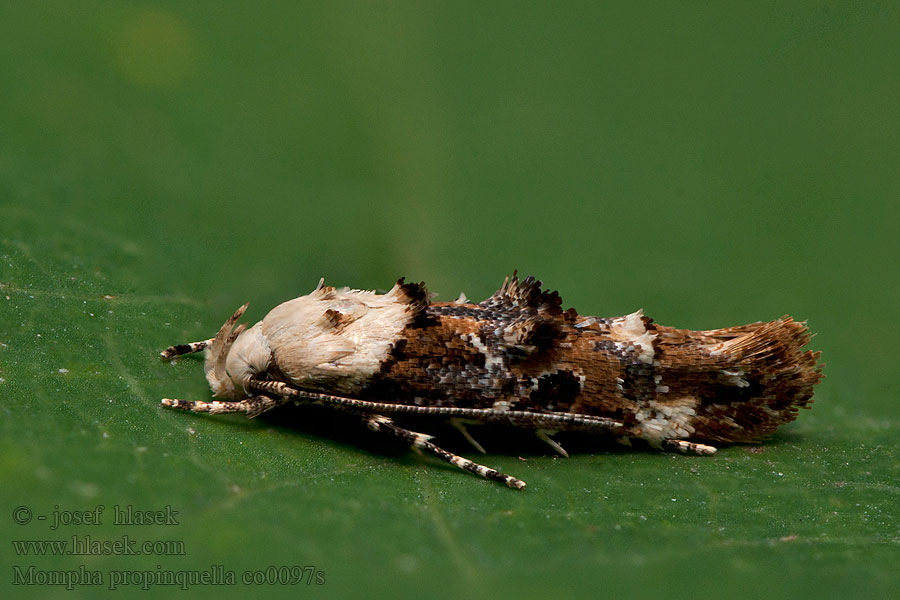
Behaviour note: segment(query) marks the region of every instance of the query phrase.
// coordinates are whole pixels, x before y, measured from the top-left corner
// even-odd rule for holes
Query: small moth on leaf
[[[420,451],[515,489],[525,489],[525,482],[447,451],[434,444],[431,436],[398,426],[393,418],[417,414],[450,421],[477,450],[485,452],[464,427],[468,424],[511,426],[531,430],[562,456],[567,453],[551,436],[560,431],[580,431],[614,438],[626,444],[640,439],[659,449],[698,454],[715,454],[715,444],[760,441],[812,402],[813,387],[822,376],[817,353],[803,349],[811,337],[806,327],[787,316],[772,321],[701,332],[657,325],[639,311],[622,317],[604,318],[578,315],[574,309],[562,310],[559,293],[541,290],[541,282],[530,276],[520,281],[514,272],[490,298],[475,305],[462,296],[454,302],[432,302],[424,284],[399,282],[386,294],[320,285],[311,293],[280,304],[252,327],[236,324],[248,306],[239,307],[212,339],[170,347],[161,353],[165,359],[206,349],[205,372],[216,402],[163,399],[162,405],[193,412],[242,412],[251,418],[287,402],[319,404],[359,416],[371,430],[399,438]]]

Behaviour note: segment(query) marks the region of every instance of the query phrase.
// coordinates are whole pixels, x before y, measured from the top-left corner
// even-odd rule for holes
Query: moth
[[[542,283],[530,275],[521,281],[514,272],[491,297],[476,305],[462,295],[454,302],[435,302],[423,283],[406,283],[402,278],[386,293],[318,285],[311,293],[280,304],[252,327],[237,323],[248,306],[243,304],[225,323],[214,338],[170,347],[161,353],[165,359],[206,349],[205,371],[215,402],[162,399],[162,405],[192,412],[224,413],[241,412],[251,418],[286,403],[318,404],[358,416],[371,430],[401,439],[414,449],[515,489],[525,489],[526,482],[447,451],[432,442],[433,437],[396,424],[407,414],[449,421],[478,451],[485,451],[467,430],[466,425],[502,425],[531,430],[562,456],[568,453],[550,436],[567,430],[610,437],[628,445],[637,440],[663,450],[706,455],[715,453],[717,444],[760,441],[811,404],[814,386],[822,376],[818,352],[803,350],[811,338],[806,325],[785,316],[773,321],[697,332],[658,325],[639,311],[612,319],[580,315],[573,309],[563,310],[559,293],[542,290]]]

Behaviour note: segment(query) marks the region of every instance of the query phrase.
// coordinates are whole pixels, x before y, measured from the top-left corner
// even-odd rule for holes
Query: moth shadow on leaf
[[[407,443],[371,432],[358,417],[317,405],[295,406],[287,405],[255,417],[256,421],[310,438],[314,438],[322,444],[337,444],[375,455],[394,458],[415,457]],[[482,445],[488,456],[506,456],[527,459],[550,459],[563,458],[531,431],[511,426],[483,425],[470,425],[467,432]],[[462,433],[447,421],[427,417],[408,415],[394,418],[399,425],[432,437],[432,441],[453,452],[475,459],[483,454],[468,442]],[[553,437],[571,455],[612,454],[651,450],[647,445],[628,447],[618,443],[612,438],[577,432],[561,432]],[[426,458],[429,463],[440,464]]]

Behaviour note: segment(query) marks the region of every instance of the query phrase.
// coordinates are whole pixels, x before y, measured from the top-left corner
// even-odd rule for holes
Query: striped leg
[[[471,461],[442,449],[429,441],[431,436],[415,432],[399,427],[389,418],[382,415],[370,415],[364,415],[367,425],[371,430],[388,434],[401,439],[411,444],[414,449],[420,452],[425,452],[465,470],[475,473],[485,478],[502,483],[511,488],[522,490],[527,485],[524,481]]]
[[[458,418],[449,418],[449,424],[458,430],[471,445],[482,454],[486,454],[486,451],[480,443],[471,436],[466,427],[467,423],[466,420]],[[471,421],[470,424],[477,424],[477,421]]]
[[[185,344],[180,344],[171,346],[160,353],[163,359],[167,359],[186,354],[195,353],[203,350],[210,346],[214,340],[214,338]]]
[[[274,399],[266,396],[257,396],[239,401],[214,401],[210,402],[196,401],[187,401],[166,398],[161,400],[161,405],[189,412],[217,414],[243,412],[250,418],[256,416],[292,400],[285,398]]]
[[[543,429],[539,429],[535,431],[537,437],[553,448],[557,453],[566,458],[570,457],[569,456],[566,450],[557,442],[550,437],[558,432]]]
[[[713,446],[681,440],[673,439],[665,439],[662,444],[663,449],[683,453],[690,453],[700,455],[711,455],[717,453],[717,448]]]

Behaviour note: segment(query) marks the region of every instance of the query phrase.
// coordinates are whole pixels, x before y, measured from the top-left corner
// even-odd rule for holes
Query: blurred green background
[[[900,4],[874,3],[363,3],[81,2],[0,4],[0,529],[4,597],[91,597],[109,587],[112,572],[229,569],[239,577],[236,585],[191,587],[196,596],[451,597],[896,597],[900,590],[900,412],[896,372],[900,241]],[[539,276],[582,314],[619,315],[640,308],[664,325],[706,329],[790,315],[808,321],[827,366],[812,409],[761,447],[730,447],[709,459],[596,447],[560,460],[538,445],[479,439],[490,451],[484,462],[527,480],[529,489],[519,494],[375,440],[362,427],[313,413],[247,421],[238,416],[207,418],[160,410],[159,397],[209,398],[199,359],[164,364],[156,354],[167,345],[210,336],[239,304],[251,300],[250,321],[326,277],[329,284],[387,289],[398,276],[424,282],[445,301],[463,291],[476,302],[490,294],[513,268]],[[73,537],[182,541],[186,552],[177,556],[24,556],[11,542]],[[13,585],[15,570],[85,569],[103,573],[101,586]],[[317,567],[325,585],[242,585],[241,572],[292,565]],[[125,526],[112,523],[113,505],[177,510],[179,525]],[[103,504],[103,524],[50,526],[53,510],[87,510]],[[172,587],[123,585],[109,595],[160,597]],[[458,435],[443,434],[440,443],[473,457]],[[13,520],[15,506],[29,506],[35,518],[23,526]]]

